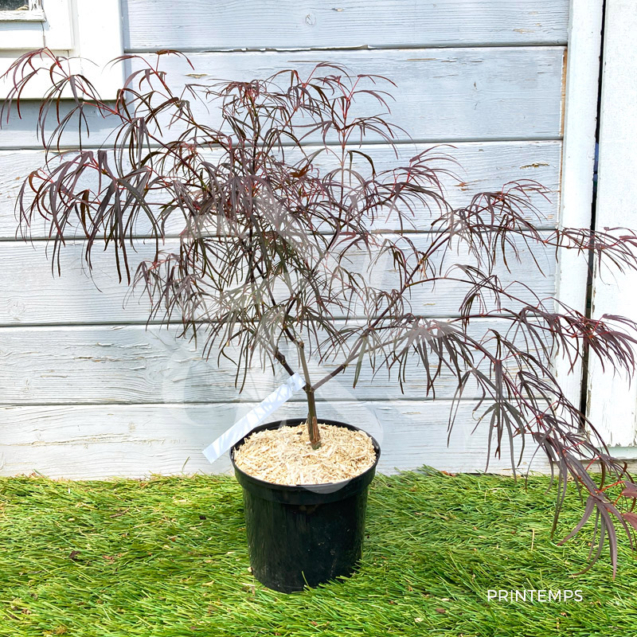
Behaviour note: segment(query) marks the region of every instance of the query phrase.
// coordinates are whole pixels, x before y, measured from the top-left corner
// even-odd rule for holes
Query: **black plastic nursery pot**
[[[235,465],[234,453],[252,433],[284,426],[296,426],[305,422],[304,417],[268,423],[255,428],[233,447],[230,454],[236,477],[243,489],[246,527],[251,566],[254,577],[269,588],[286,593],[303,590],[306,585],[313,587],[340,576],[348,576],[353,573],[362,555],[368,488],[374,476],[380,455],[380,447],[372,436],[376,457],[374,465],[353,479],[336,483],[292,486],[269,483],[248,475]],[[320,418],[321,423],[357,430],[354,426],[336,421]]]

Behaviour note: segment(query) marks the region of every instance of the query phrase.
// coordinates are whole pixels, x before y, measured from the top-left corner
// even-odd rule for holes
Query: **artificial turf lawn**
[[[526,637],[560,635],[637,635],[637,565],[627,550],[620,550],[620,570],[614,582],[607,559],[576,580],[569,575],[582,565],[588,551],[585,537],[560,548],[549,538],[555,492],[546,495],[547,479],[531,478],[526,490],[523,483],[495,476],[444,476],[418,472],[389,477],[377,476],[370,491],[366,542],[361,570],[350,579],[288,596],[266,589],[250,576],[240,486],[229,476],[151,479],[147,481],[61,482],[35,478],[0,479],[0,635],[13,637],[51,635],[88,636],[181,636],[314,635],[442,635]],[[487,602],[488,589],[581,589],[582,602]],[[570,496],[560,530],[563,536],[581,511],[577,496]]]

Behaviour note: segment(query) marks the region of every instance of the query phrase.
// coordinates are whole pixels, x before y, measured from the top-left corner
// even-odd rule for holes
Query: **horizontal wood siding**
[[[561,89],[564,46],[549,47],[471,48],[356,51],[286,52],[196,53],[189,55],[194,71],[183,58],[168,56],[161,59],[161,68],[167,72],[176,88],[188,83],[230,78],[247,80],[256,77],[267,77],[283,69],[296,68],[307,73],[319,62],[332,62],[346,67],[354,73],[370,73],[390,78],[397,86],[382,86],[397,98],[390,102],[391,120],[400,124],[415,141],[458,141],[500,139],[547,139],[560,137],[561,131]],[[361,97],[352,113],[376,113],[380,110],[374,99]],[[193,111],[213,124],[218,123],[215,110],[208,114],[202,106],[192,102]],[[139,61],[133,63],[133,69],[142,65]],[[398,134],[399,139],[406,139],[406,135]],[[366,141],[374,141],[371,133]]]
[[[3,265],[4,287],[6,295],[0,302],[0,325],[79,324],[146,322],[149,308],[147,299],[139,291],[131,295],[127,284],[118,282],[113,253],[98,251],[92,256],[94,270],[91,279],[87,274],[87,267],[82,257],[84,242],[67,245],[62,251],[60,261],[63,276],[52,276],[51,265],[46,253],[52,249],[44,242],[25,243],[13,242],[0,242],[0,261]],[[500,258],[494,270],[504,285],[516,279],[523,280],[532,291],[521,287],[516,293],[529,302],[536,296],[543,298],[554,292],[554,267],[553,250],[541,245],[533,254],[521,240],[514,244],[519,256],[519,262],[510,250],[508,268]],[[458,316],[461,303],[470,286],[448,281],[437,283],[435,290],[426,285],[414,287],[411,299],[412,312],[421,316],[438,317]],[[384,256],[372,273],[372,284],[389,291],[396,285],[390,256]],[[456,263],[475,264],[475,259],[468,257],[461,244],[458,254],[450,251],[445,258],[445,269]],[[154,253],[154,244],[141,240],[136,243],[137,253],[131,253],[130,260],[133,266],[136,258],[150,258]],[[413,242],[423,248],[428,244],[428,235],[422,234],[413,236]],[[352,253],[352,267],[362,266],[364,251],[359,251],[360,260]],[[544,268],[541,272],[534,266],[534,258]],[[175,240],[170,240],[165,247],[176,246]]]
[[[175,338],[178,327],[111,326],[68,328],[69,327],[0,329],[0,405],[56,404],[143,403],[211,403],[261,401],[287,378],[285,372],[279,369],[274,377],[270,370],[264,372],[256,361],[247,378],[245,390],[241,394],[235,385],[236,369],[223,357],[217,365],[217,351],[206,361],[193,342]],[[317,398],[324,401],[357,399],[368,401],[453,399],[458,383],[447,368],[442,368],[435,395],[425,395],[426,373],[414,358],[409,363],[403,390],[397,381],[397,368],[389,377],[386,371],[376,375],[366,366],[362,368],[356,388],[352,387],[355,370],[353,366],[318,390]],[[474,322],[470,329],[471,338],[480,339],[489,335],[491,330],[506,331],[509,325],[506,320],[486,320]],[[312,378],[317,380],[333,370],[342,359],[321,364],[310,359],[309,367]],[[463,393],[462,400],[474,400],[482,395],[471,381]],[[288,360],[296,361],[296,352],[283,349]],[[431,355],[430,371],[435,374],[436,358]],[[305,395],[301,391],[291,401],[303,401]]]
[[[247,79],[270,76],[277,71],[288,68],[310,69],[322,60],[346,65],[355,73],[370,73],[389,77],[398,86],[392,90],[398,99],[391,103],[392,121],[405,129],[409,135],[398,133],[398,139],[425,142],[450,142],[482,140],[558,139],[561,134],[561,87],[563,70],[564,46],[550,47],[524,47],[352,51],[296,52],[197,53],[190,56],[194,70],[183,59],[171,56],[162,57],[161,68],[168,73],[175,91],[185,83],[218,79]],[[4,124],[0,139],[0,148],[41,148],[35,133],[39,107],[37,103],[26,103],[19,119],[14,108],[8,124]],[[88,122],[92,134],[86,146],[103,144],[113,129],[110,119],[88,113]],[[209,115],[203,105],[193,102],[193,111],[211,124],[219,123],[214,109]],[[77,143],[77,125],[73,125],[61,140],[61,147],[74,147]],[[358,103],[361,112],[378,113],[378,104],[361,99]],[[141,67],[142,61],[133,61],[133,68]],[[367,141],[375,141],[371,133]]]
[[[189,0],[186,4],[169,0],[124,0],[128,25],[127,47],[132,50],[154,50],[170,48],[187,50],[278,48],[457,46],[546,44],[561,44],[566,42],[568,19],[568,0],[446,0],[406,2],[402,1],[355,0],[329,3],[312,0]]]
[[[559,174],[561,141],[525,141],[521,142],[488,142],[462,143],[441,147],[434,152],[447,154],[455,163],[439,161],[439,165],[457,173],[458,179],[442,178],[450,203],[455,206],[466,205],[475,193],[499,189],[507,182],[524,179],[534,179],[553,191],[549,199],[540,198],[534,203],[538,206],[539,216],[530,213],[529,218],[542,228],[552,228],[556,226],[559,197]],[[27,178],[30,172],[39,168],[43,160],[43,152],[18,150],[14,151],[0,151],[0,240],[16,239],[17,219],[15,212],[15,201],[23,180]],[[404,162],[416,154],[432,148],[432,145],[404,143],[398,147],[399,159],[395,157],[393,150],[386,145],[370,145],[365,152],[373,158],[377,170],[384,170],[395,166],[397,162]],[[431,215],[424,210],[417,210],[413,219],[414,229],[425,231],[430,228]],[[44,222],[34,224],[31,228],[31,238],[42,239],[48,235],[48,226]],[[181,229],[179,221],[169,222],[169,236],[176,237]],[[141,218],[136,232],[137,236],[147,236],[149,227]],[[379,220],[376,228],[398,230],[394,224]],[[311,146],[307,153],[314,152]]]
[[[459,207],[478,191],[494,190],[515,179],[535,179],[553,190],[551,201],[539,201],[538,226],[547,231],[558,224],[563,84],[569,0],[483,0],[442,0],[412,3],[353,0],[340,6],[305,0],[193,0],[185,4],[159,0],[124,0],[122,5],[127,50],[153,58],[152,51],[174,48],[188,51],[195,70],[176,57],[163,57],[161,64],[176,90],[186,82],[264,77],[284,68],[308,69],[321,60],[345,65],[353,72],[385,75],[397,83],[391,119],[409,133],[398,135],[399,162],[438,143],[453,145],[443,150],[459,163],[457,179],[444,182],[451,202]],[[117,282],[110,253],[97,255],[93,283],[81,261],[82,244],[71,241],[62,254],[63,277],[54,279],[46,255],[46,226],[35,224],[32,245],[16,240],[15,199],[22,180],[43,161],[35,126],[39,105],[32,101],[0,131],[0,263],[4,264],[0,305],[0,476],[37,471],[52,477],[85,478],[229,470],[227,457],[210,466],[200,451],[284,379],[253,369],[242,395],[235,389],[232,367],[205,361],[192,343],[175,340],[176,328],[145,327],[147,303],[133,298],[123,308],[127,287]],[[329,383],[319,393],[319,414],[361,425],[379,438],[383,449],[380,470],[389,473],[426,464],[449,471],[485,471],[488,428],[485,422],[477,428],[476,387],[466,389],[448,447],[446,434],[454,386],[448,373],[440,379],[435,400],[425,394],[423,369],[412,368],[403,394],[395,381],[364,371],[355,391],[351,386],[351,372]],[[521,261],[497,272],[505,282],[518,277],[540,297],[554,293],[554,254],[539,247],[533,255],[521,246]],[[416,312],[434,318],[455,317],[464,289],[453,286],[414,296]],[[364,149],[382,170],[396,162],[389,148],[371,137]],[[89,114],[92,133],[87,146],[96,148],[108,140],[113,124]],[[414,241],[427,242],[432,221],[423,210],[414,217]],[[277,417],[303,416],[302,396],[297,395],[277,413]],[[137,227],[139,258],[149,255],[148,226]],[[505,321],[483,321],[472,328],[477,336],[490,328],[504,329]],[[507,472],[510,462],[507,451],[488,470]],[[62,148],[74,148],[78,141],[72,131],[62,139]],[[391,270],[374,274],[385,287],[391,285]],[[533,450],[529,443],[520,467],[527,471]],[[168,242],[173,244],[181,228],[177,221],[170,229]],[[532,469],[546,471],[545,461],[537,455]],[[543,265],[543,274],[534,270],[533,257]],[[378,224],[377,230],[396,231],[390,224]],[[462,252],[452,260],[465,264],[467,257]],[[205,118],[215,124],[215,112]]]
[[[227,454],[211,466],[201,454],[201,449],[217,438],[227,427],[247,413],[256,403],[197,405],[178,403],[159,405],[121,405],[0,407],[0,472],[5,475],[38,472],[49,477],[84,478],[106,478],[114,476],[145,477],[152,473],[171,474],[218,471],[228,471],[230,467]],[[447,446],[450,401],[439,400],[428,404],[419,401],[335,402],[319,405],[323,417],[354,423],[376,436],[383,448],[379,470],[386,473],[416,468],[426,464],[447,471],[484,471],[487,467],[487,446],[488,428],[485,422],[472,433],[477,424],[471,403],[462,404]],[[547,467],[542,457],[537,454],[531,465],[532,445],[527,442],[521,470],[545,471]],[[510,473],[510,458],[506,449],[501,460],[491,458],[488,470]],[[278,418],[303,416],[300,405],[287,403],[277,413]]]

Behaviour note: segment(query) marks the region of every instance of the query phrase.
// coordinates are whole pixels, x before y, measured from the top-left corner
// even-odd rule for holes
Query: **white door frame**
[[[569,19],[568,44],[564,60],[566,72],[564,93],[563,141],[559,227],[591,228],[598,102],[600,57],[602,42],[603,0],[571,0]],[[556,287],[557,299],[582,314],[586,314],[587,286],[589,273],[587,260],[573,251],[563,250],[558,258]],[[554,363],[556,377],[568,399],[577,407],[581,404],[583,388],[583,371],[581,361],[571,371],[568,360],[560,357]]]
[[[599,162],[595,228],[599,229],[621,227],[637,229],[637,179],[634,174],[637,164],[637,57],[637,3],[633,0],[606,0],[601,100],[600,107]],[[637,378],[631,383],[622,375],[603,370],[597,360],[593,359],[589,363],[588,386],[588,414],[616,457],[628,459],[637,458]],[[596,267],[593,278],[592,317],[597,318],[604,314],[616,314],[637,320],[637,272],[632,271],[622,274],[605,268],[600,272]]]

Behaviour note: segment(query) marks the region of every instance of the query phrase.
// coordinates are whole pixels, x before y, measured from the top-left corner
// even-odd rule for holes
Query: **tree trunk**
[[[313,449],[317,449],[321,446],[320,433],[319,431],[316,413],[316,407],[314,391],[311,387],[306,387],[306,392],[308,404],[308,411],[307,422],[309,438]]]
[[[298,347],[306,383],[304,389],[306,393],[308,405],[308,412],[307,421],[308,433],[312,448],[317,450],[321,445],[320,434],[317,419],[314,389],[312,386],[304,350],[304,342],[298,341]]]

